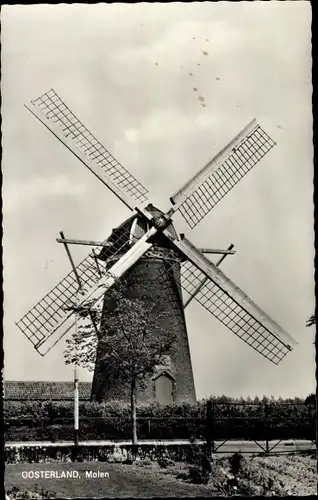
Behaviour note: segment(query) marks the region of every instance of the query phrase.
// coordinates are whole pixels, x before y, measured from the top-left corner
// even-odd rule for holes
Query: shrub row
[[[269,413],[274,418],[278,418],[292,417],[297,420],[300,416],[310,413],[313,409],[309,407],[301,400],[294,401],[290,400],[283,401],[269,401],[265,398],[261,401],[256,397],[254,401],[250,400],[245,401],[235,400],[223,396],[212,400],[215,406],[215,415],[228,417],[230,416],[253,417],[265,418],[265,403],[267,404]],[[6,419],[15,418],[36,418],[40,417],[46,419],[67,418],[73,418],[73,401],[16,401],[4,400],[4,413]],[[140,405],[137,409],[137,416],[144,418],[148,417],[159,418],[177,417],[192,418],[206,418],[207,400],[202,400],[194,404],[187,403],[168,405],[163,406],[156,403]],[[80,415],[84,417],[121,418],[125,419],[130,417],[130,405],[115,401],[104,403],[80,402]]]
[[[131,445],[119,446],[110,445],[102,446],[83,446],[81,445],[76,448],[71,445],[63,446],[57,445],[46,447],[42,446],[22,447],[6,447],[5,452],[5,463],[45,463],[49,462],[94,461],[96,460],[104,462],[124,462],[128,459],[151,460],[156,460],[191,461],[193,457],[193,448],[187,444],[155,445],[139,445],[135,446]],[[200,448],[204,449],[203,444]]]
[[[63,401],[59,402],[45,401],[31,401],[27,402],[21,401],[12,401],[6,400],[4,403],[4,411],[6,419],[21,417],[22,418],[37,418],[40,416],[45,419],[68,418],[73,418],[74,405],[72,401]],[[206,413],[206,402],[202,401],[195,404],[185,403],[177,405],[170,405],[162,406],[156,403],[138,406],[136,415],[142,418],[148,417],[163,418],[169,417],[204,418]],[[116,401],[105,403],[80,402],[79,407],[80,416],[86,417],[119,418],[125,419],[130,418],[130,405],[121,403]]]
[[[209,432],[216,439],[284,439],[315,439],[315,410],[307,405],[272,401],[267,404],[235,401],[235,405],[229,398],[222,397],[214,400]],[[38,402],[20,402],[4,401],[5,437],[7,441],[24,440],[48,440],[52,441],[73,439],[73,402]],[[186,404],[161,406],[157,404],[142,405],[137,408],[138,435],[140,439],[187,439],[193,435],[198,439],[205,439],[207,435],[207,401],[203,400],[195,404]],[[117,402],[99,403],[81,402],[79,410],[81,440],[102,439],[120,440],[131,438],[130,406]]]
[[[188,439],[193,436],[199,439],[206,439],[208,431],[215,440],[222,439],[253,439],[257,440],[274,439],[315,439],[315,419],[303,415],[300,419],[288,418],[278,418],[262,419],[239,417],[216,418],[210,421],[209,432],[206,419],[192,419],[172,417],[143,420],[137,419],[137,431],[139,439]],[[73,419],[60,418],[52,421],[38,419],[28,420],[20,419],[16,420],[10,419],[5,421],[5,437],[6,441],[41,440],[57,441],[73,439]],[[93,418],[81,417],[80,422],[80,440],[87,440],[101,439],[108,440],[123,440],[131,438],[131,424],[129,418]]]

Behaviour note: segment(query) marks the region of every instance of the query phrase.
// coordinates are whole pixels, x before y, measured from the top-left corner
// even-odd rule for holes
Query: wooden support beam
[[[60,243],[67,244],[76,244],[80,245],[97,246],[107,247],[112,246],[112,244],[108,242],[97,241],[89,240],[68,239],[63,238],[57,238],[56,241]]]
[[[62,231],[60,232],[61,240],[59,240],[63,243],[69,259],[74,273],[80,290],[82,288],[82,284],[79,276],[71,254],[67,245],[67,241],[64,236],[64,234]]]
[[[232,255],[236,253],[236,251],[231,249],[215,249],[203,248],[199,248],[200,251],[205,254],[217,254],[228,255]]]
[[[190,297],[186,300],[184,304],[184,308],[186,308],[191,301],[195,298],[196,294],[201,290],[204,285],[209,279],[208,277],[205,277],[199,284]],[[215,265],[218,267],[221,264],[228,254],[229,253],[225,253],[217,262]],[[228,252],[231,252],[234,247],[234,246],[232,243],[228,248]],[[201,250],[202,254],[203,253],[202,250]]]
[[[64,234],[61,230],[60,234],[61,238],[61,242],[63,243],[69,259],[74,273],[79,287],[78,292],[82,290],[82,286],[83,286],[72,257],[67,244],[67,241],[64,236]],[[96,323],[93,315],[91,311],[89,311],[89,314],[96,333],[98,335],[98,331]],[[76,306],[77,308],[78,295],[77,293]]]

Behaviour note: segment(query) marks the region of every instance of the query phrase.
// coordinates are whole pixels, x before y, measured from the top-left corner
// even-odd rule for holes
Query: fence
[[[72,417],[57,417],[53,419],[24,417],[12,417],[5,422],[5,437],[7,441],[46,441],[73,440],[74,432],[74,422]],[[179,417],[163,418],[157,417],[139,417],[137,420],[137,434],[139,439],[148,440],[154,440],[189,439],[192,435],[198,439],[205,439],[206,429],[206,419]],[[130,419],[121,419],[117,420],[113,418],[101,417],[82,417],[80,420],[80,440],[110,440],[114,441],[127,440],[131,439],[131,423]]]
[[[206,439],[209,452],[216,452],[229,440],[233,439],[250,440],[255,442],[264,452],[268,453],[274,449],[283,440],[295,439],[309,440],[315,443],[316,433],[316,416],[314,408],[304,404],[282,403],[262,403],[264,404],[252,403],[245,404],[239,403],[219,403],[212,400],[207,402],[207,432]],[[215,440],[222,440],[221,444],[216,445]],[[269,442],[277,441],[274,445]],[[264,444],[258,443],[263,440]]]
[[[300,439],[315,440],[315,411],[312,407],[301,404],[279,403],[245,403],[219,402],[210,400],[192,408],[191,414],[178,415],[178,407],[170,408],[170,415],[164,415],[164,409],[157,410],[161,415],[145,415],[145,408],[142,414],[137,415],[137,434],[139,440],[159,440],[186,439],[193,438],[206,441],[209,451],[216,452],[220,449],[220,444],[232,439],[240,440],[265,441],[264,451],[270,452],[269,442],[273,440]],[[59,416],[60,409],[51,404],[50,411],[41,413],[36,417],[29,415],[16,416],[12,413],[4,419],[5,441],[50,441],[55,442],[73,440],[74,432],[74,422],[71,406],[67,407],[68,415]],[[118,441],[131,439],[131,423],[128,415],[119,412],[110,417],[105,415],[80,415],[80,440],[105,440]]]

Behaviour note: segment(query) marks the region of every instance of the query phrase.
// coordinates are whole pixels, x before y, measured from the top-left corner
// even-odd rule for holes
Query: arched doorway
[[[174,403],[175,383],[174,379],[171,375],[166,372],[163,372],[155,378],[154,383],[155,400],[159,403],[165,405]]]

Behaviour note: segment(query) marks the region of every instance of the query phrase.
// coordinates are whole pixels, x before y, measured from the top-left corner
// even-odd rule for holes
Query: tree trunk
[[[132,433],[132,444],[135,445],[137,444],[137,435],[136,414],[136,381],[134,377],[131,383],[131,413]]]

